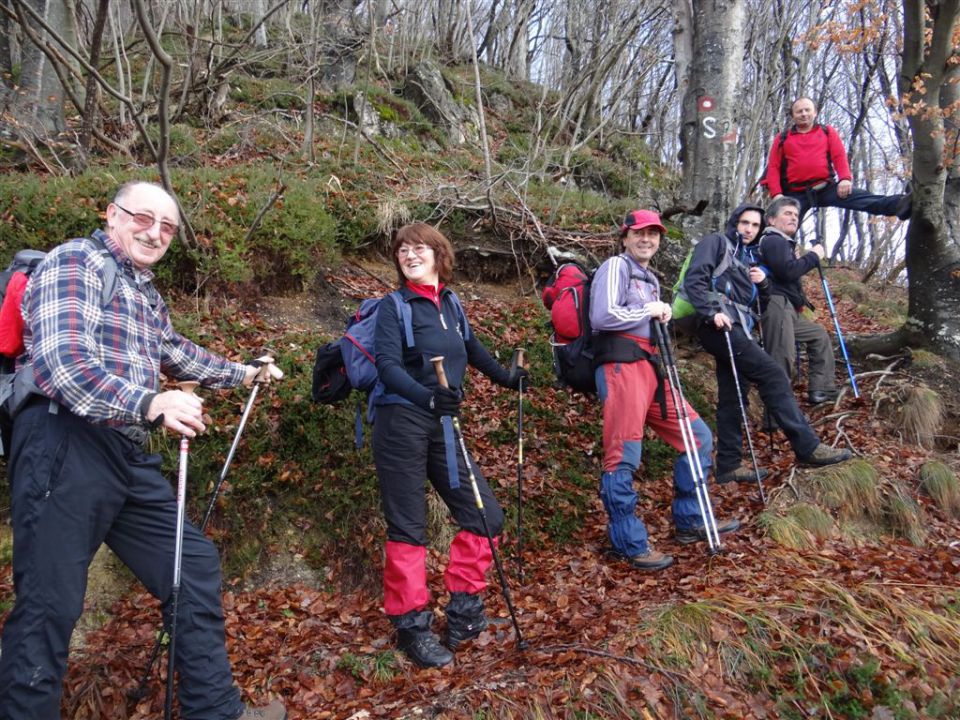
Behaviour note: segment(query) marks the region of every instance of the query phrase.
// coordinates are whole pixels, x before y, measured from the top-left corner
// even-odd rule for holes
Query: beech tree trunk
[[[677,31],[675,37],[675,53],[677,58],[678,86],[683,98],[680,140],[683,178],[682,191],[687,207],[693,207],[704,200],[709,203],[701,216],[688,218],[684,223],[688,236],[695,240],[722,227],[739,198],[731,197],[736,163],[738,128],[736,119],[742,112],[740,87],[743,66],[744,0],[692,0],[684,0],[677,5]]]
[[[908,317],[906,329],[913,342],[926,345],[947,356],[960,360],[960,251],[957,214],[960,186],[956,172],[948,170],[957,160],[956,145],[944,142],[949,137],[956,142],[956,125],[960,112],[945,105],[955,97],[955,88],[944,94],[945,85],[956,70],[948,71],[948,64],[955,63],[959,49],[953,45],[960,0],[904,0],[904,28],[903,61],[899,84],[913,139],[913,212],[906,238],[906,263],[908,282]],[[952,217],[946,217],[945,208],[952,208]]]
[[[17,110],[17,118],[23,129],[38,136],[53,136],[65,130],[66,126],[64,111],[64,90],[49,59],[33,42],[25,42],[22,49],[19,102]],[[71,14],[64,0],[17,0],[31,8],[63,38],[75,46],[75,37]],[[46,33],[39,25],[28,20],[39,37],[46,38]]]

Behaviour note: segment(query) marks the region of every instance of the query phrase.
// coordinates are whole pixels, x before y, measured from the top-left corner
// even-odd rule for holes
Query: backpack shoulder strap
[[[468,341],[471,339],[472,333],[471,329],[466,317],[465,312],[459,299],[455,292],[451,290],[450,293],[459,316],[459,320],[461,325],[461,331],[464,341]]]
[[[720,261],[715,267],[711,277],[715,280],[720,277],[735,261],[735,259],[729,245],[729,240],[723,236],[722,241],[723,254]]]
[[[399,291],[393,291],[387,295],[393,299],[397,312],[397,316],[408,348],[414,348],[414,340],[412,322],[412,312],[409,303],[405,302],[401,296]]]
[[[101,307],[106,307],[112,300],[115,297],[118,285],[119,267],[113,255],[102,240],[95,236],[83,239],[88,240],[95,247],[97,252],[104,259],[104,282],[101,297]]]

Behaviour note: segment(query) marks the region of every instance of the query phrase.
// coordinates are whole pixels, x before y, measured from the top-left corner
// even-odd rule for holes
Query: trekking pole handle
[[[675,363],[666,324],[656,319],[655,326],[664,361],[669,366],[673,366]]]
[[[449,388],[448,381],[443,366],[444,356],[434,356],[429,361],[433,364],[440,386],[444,388]]]

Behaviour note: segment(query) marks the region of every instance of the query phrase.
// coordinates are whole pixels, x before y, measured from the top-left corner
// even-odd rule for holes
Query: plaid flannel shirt
[[[76,414],[98,424],[115,425],[143,423],[144,401],[160,391],[160,372],[180,380],[196,380],[208,387],[233,387],[242,384],[247,368],[242,364],[231,362],[196,345],[173,330],[167,307],[152,283],[152,272],[137,270],[118,244],[98,229],[94,234],[104,243],[118,263],[117,290],[105,307],[101,305],[106,260],[89,240],[75,240],[62,244],[50,252],[30,278],[21,306],[25,322],[24,338],[26,351],[17,364],[32,363],[35,382],[43,393]]]

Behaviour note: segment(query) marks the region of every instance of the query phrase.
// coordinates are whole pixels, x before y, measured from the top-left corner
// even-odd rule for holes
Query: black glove
[[[516,390],[520,388],[520,384],[522,380],[524,390],[525,389],[529,389],[533,384],[527,369],[520,367],[518,367],[511,370],[506,383],[506,387]]]
[[[435,391],[430,401],[430,408],[436,417],[450,416],[455,417],[459,417],[462,397],[459,391],[454,390],[442,387],[438,387]]]

